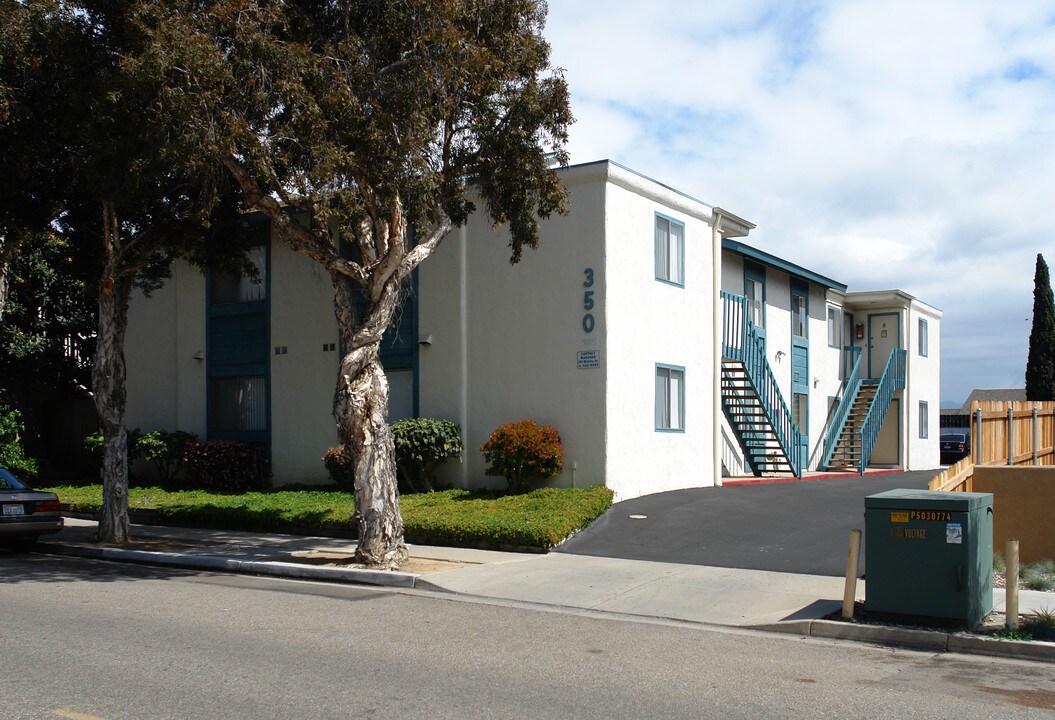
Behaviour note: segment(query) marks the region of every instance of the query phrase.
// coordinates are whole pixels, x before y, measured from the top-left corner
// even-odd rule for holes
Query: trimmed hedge
[[[402,496],[400,502],[408,542],[494,548],[514,547],[547,550],[577,531],[586,527],[611,506],[614,493],[604,486],[585,489],[545,488],[521,495],[500,495],[458,489]],[[349,536],[355,532],[353,495],[344,492],[304,490],[224,494],[199,491],[169,492],[159,488],[129,488],[129,507],[154,509],[159,524],[261,531],[312,531]],[[72,513],[95,514],[101,511],[102,485],[53,487],[48,490],[56,492]]]

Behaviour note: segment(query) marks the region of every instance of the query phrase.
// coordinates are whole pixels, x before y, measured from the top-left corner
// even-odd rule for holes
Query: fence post
[[[1008,439],[1007,450],[1008,454],[1007,461],[1008,465],[1014,465],[1014,423],[1013,408],[1008,408],[1008,424],[1007,429]]]
[[[1038,464],[1039,428],[1038,419],[1038,409],[1036,405],[1034,405],[1032,411],[1033,433],[1033,439],[1032,462],[1034,466]]]
[[[974,447],[975,457],[975,464],[982,464],[982,439],[983,435],[982,430],[982,411],[979,407],[976,412],[975,433],[975,443]]]

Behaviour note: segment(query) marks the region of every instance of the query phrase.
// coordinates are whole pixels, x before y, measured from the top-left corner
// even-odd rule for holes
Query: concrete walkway
[[[295,578],[382,585],[453,594],[462,597],[531,604],[562,609],[727,626],[756,628],[820,637],[861,640],[873,643],[1055,660],[1055,644],[1000,641],[970,635],[823,620],[842,606],[843,578],[599,557],[561,553],[538,555],[455,548],[412,545],[410,568],[419,567],[420,572],[388,572],[318,564],[324,562],[346,563],[354,550],[354,542],[329,538],[134,525],[135,546],[128,548],[100,547],[94,540],[96,522],[67,518],[67,526],[60,534],[42,539],[41,551],[113,560]],[[1019,600],[1022,614],[1055,609],[1054,594],[1023,591]],[[1003,612],[1004,592],[999,589],[993,594],[997,612]],[[865,582],[857,582],[857,599],[864,599]]]

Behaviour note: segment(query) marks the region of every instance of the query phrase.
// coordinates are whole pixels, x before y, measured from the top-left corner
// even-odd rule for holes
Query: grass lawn
[[[500,495],[458,489],[401,496],[400,503],[407,541],[428,544],[479,547],[549,549],[595,520],[612,505],[612,491],[602,486],[585,489],[546,488],[519,495]],[[133,487],[129,489],[129,507],[155,510],[158,524],[258,531],[355,532],[353,495],[340,491],[299,490],[222,494],[198,490],[180,491]],[[49,487],[72,512],[95,514],[101,510],[102,485]]]

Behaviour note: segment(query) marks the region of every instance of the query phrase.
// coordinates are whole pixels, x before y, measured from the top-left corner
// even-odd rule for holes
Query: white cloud
[[[862,290],[899,287],[946,311],[943,326],[943,405],[959,404],[971,388],[1022,384],[1036,253],[1055,263],[1055,217],[1050,196],[1055,185],[1055,9],[1047,2],[990,3],[984,0],[849,0],[787,3],[763,0],[698,3],[610,0],[602,5],[574,0],[551,0],[548,30],[554,64],[566,68],[578,121],[571,131],[572,162],[611,158],[706,201],[725,207],[759,224],[747,241]]]

